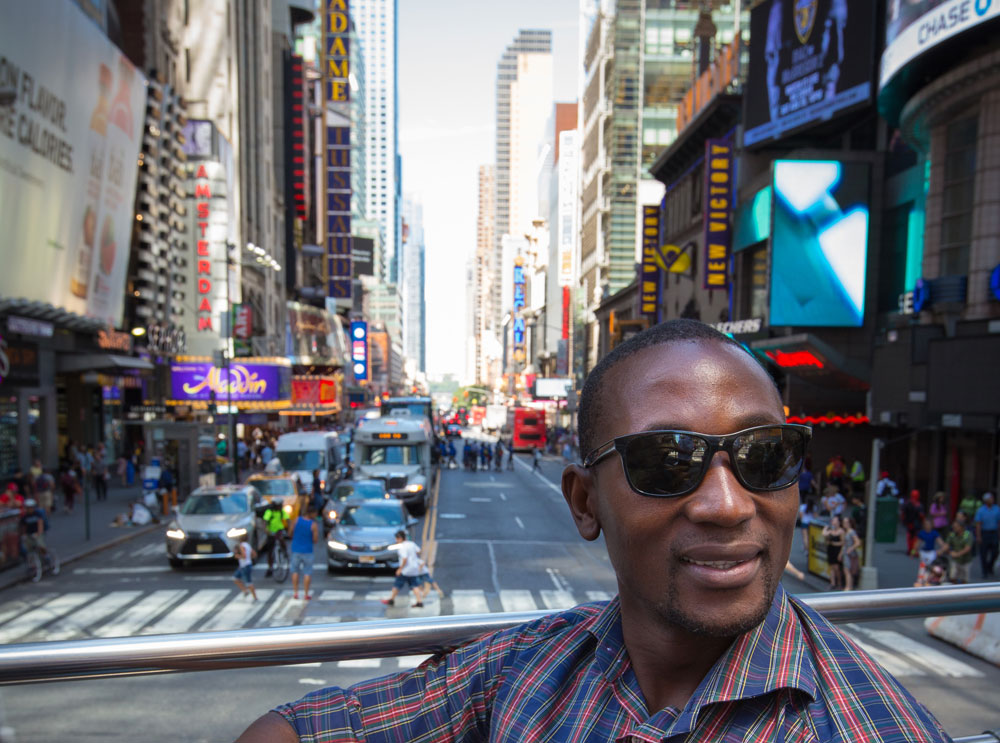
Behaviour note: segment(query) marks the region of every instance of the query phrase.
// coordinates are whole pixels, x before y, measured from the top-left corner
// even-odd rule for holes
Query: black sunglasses
[[[736,479],[747,489],[753,491],[777,491],[788,487],[796,481],[801,471],[812,430],[810,426],[794,424],[775,424],[753,427],[723,436],[715,436],[686,431],[670,430],[653,430],[622,436],[607,442],[591,452],[582,463],[584,467],[593,467],[615,451],[619,453],[628,485],[638,494],[654,497],[674,497],[688,494],[699,487],[715,454],[719,451],[728,453]]]

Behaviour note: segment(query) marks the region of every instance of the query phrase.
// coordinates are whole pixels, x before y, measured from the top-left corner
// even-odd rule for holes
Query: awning
[[[811,334],[804,333],[795,335],[755,340],[748,344],[754,352],[787,373],[794,374],[820,386],[843,389],[866,390],[870,387],[871,370],[867,365],[851,359]]]
[[[105,353],[89,353],[78,355],[59,355],[57,362],[57,372],[62,373],[70,372],[107,371],[114,371],[127,369],[140,370],[152,370],[156,367],[148,361],[137,357]]]

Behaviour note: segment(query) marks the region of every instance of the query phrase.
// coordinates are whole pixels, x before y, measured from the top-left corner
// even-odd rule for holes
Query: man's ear
[[[575,464],[570,464],[564,470],[561,483],[563,495],[568,505],[575,524],[581,536],[588,541],[595,541],[600,534],[601,528],[596,508],[597,493],[595,480],[590,470]]]

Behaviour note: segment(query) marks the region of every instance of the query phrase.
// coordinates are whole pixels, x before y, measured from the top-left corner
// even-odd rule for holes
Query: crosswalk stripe
[[[388,598],[389,594],[384,590],[380,591],[370,591],[365,593],[363,597],[364,601],[378,601],[385,598]]]
[[[130,556],[134,558],[137,557],[151,556],[161,554],[165,554],[165,547],[161,544],[154,543],[145,545],[131,552]]]
[[[100,637],[115,637],[135,635],[139,629],[188,592],[178,589],[154,591],[132,606],[110,623],[101,626],[95,629],[93,635]]]
[[[230,589],[203,589],[196,592],[158,621],[142,629],[140,634],[165,634],[180,633],[188,631],[200,620],[212,613],[215,608],[231,593]]]
[[[416,667],[432,656],[428,655],[408,655],[404,656],[398,656],[396,659],[398,665],[398,669],[403,670],[411,669]]]
[[[553,610],[561,610],[571,608],[577,604],[576,600],[570,592],[561,590],[541,590],[540,593],[545,608]]]
[[[500,601],[504,611],[509,613],[513,612],[532,611],[538,608],[530,590],[514,589],[504,589],[500,591]]]
[[[66,640],[89,634],[85,630],[91,625],[96,624],[118,612],[125,606],[139,597],[143,593],[138,590],[128,590],[109,593],[48,627],[44,634],[45,641],[53,641]]]
[[[964,677],[983,677],[981,672],[965,663],[927,645],[918,642],[898,632],[890,630],[882,630],[864,627],[857,625],[850,625],[852,630],[860,633],[896,651],[906,655],[909,661],[913,661],[940,675],[957,678]]]
[[[607,601],[611,599],[611,597],[607,592],[603,591],[586,591],[587,600],[590,602]]]
[[[217,612],[212,616],[200,627],[199,631],[221,631],[239,629],[246,625],[253,616],[265,606],[275,592],[274,589],[263,588],[257,590],[258,602],[252,602],[238,593]]]
[[[287,626],[294,625],[302,614],[304,599],[293,599],[291,592],[286,590],[281,592],[268,608],[263,616],[256,621],[256,626],[264,627]]]
[[[15,619],[0,629],[0,643],[9,643],[29,634],[41,625],[67,614],[77,607],[90,601],[98,595],[94,592],[83,592],[63,594],[55,597]]]
[[[47,593],[45,594],[39,594],[15,601],[7,603],[5,608],[0,613],[0,626],[20,614],[26,611],[52,599],[56,594]]]
[[[328,589],[322,591],[319,595],[319,599],[325,601],[352,600],[355,595],[355,591]]]
[[[455,614],[481,614],[490,612],[489,606],[484,592],[480,589],[460,589],[452,592],[452,599]]]
[[[363,659],[357,659],[345,660],[337,662],[337,666],[344,668],[380,668],[383,659],[377,658],[365,658]]]
[[[874,646],[856,637],[852,637],[853,641],[873,658],[887,671],[898,678],[902,678],[910,676],[925,676],[924,671],[898,657],[894,653]]]

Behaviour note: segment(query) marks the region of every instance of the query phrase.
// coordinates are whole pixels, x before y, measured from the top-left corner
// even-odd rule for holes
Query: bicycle
[[[25,558],[26,577],[33,583],[38,583],[46,571],[54,576],[60,573],[60,562],[58,556],[51,547],[47,547],[43,553],[37,546],[28,546]]]
[[[283,583],[287,578],[289,574],[290,564],[290,557],[288,548],[283,537],[275,537],[272,547],[273,562],[271,570],[272,576],[276,582]]]

